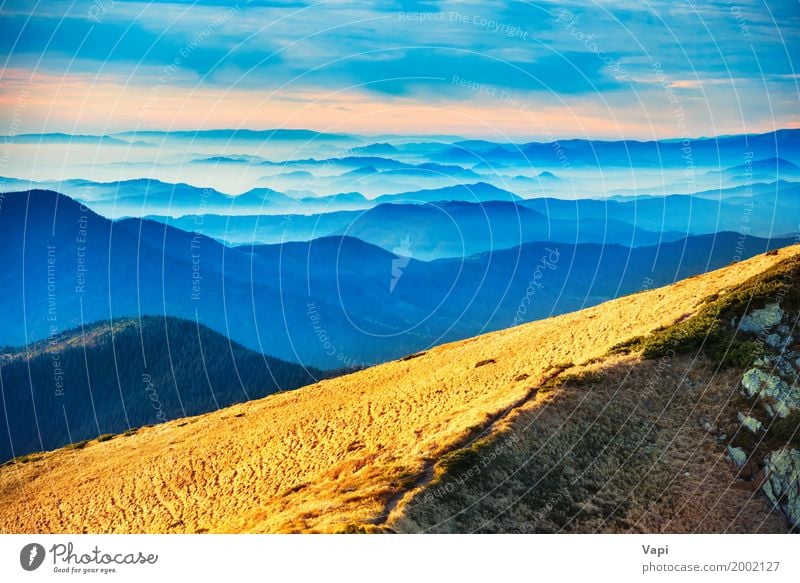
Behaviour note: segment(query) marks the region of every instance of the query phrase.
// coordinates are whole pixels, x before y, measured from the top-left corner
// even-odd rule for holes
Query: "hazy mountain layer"
[[[330,369],[381,362],[440,343],[594,305],[605,300],[682,279],[782,245],[789,240],[765,240],[728,233],[690,238],[658,246],[631,248],[618,245],[535,243],[460,259],[420,262],[349,237],[327,237],[309,242],[267,246],[227,247],[213,240],[158,223],[136,219],[112,222],[53,192],[36,191],[5,196],[0,214],[0,227],[8,243],[0,249],[5,292],[0,301],[5,316],[0,327],[0,344],[20,345],[84,323],[146,314],[175,316],[198,321],[254,350],[287,360]]]

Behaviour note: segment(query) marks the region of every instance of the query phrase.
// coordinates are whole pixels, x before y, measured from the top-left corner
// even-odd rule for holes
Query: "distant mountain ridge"
[[[542,164],[554,167],[562,166],[565,159],[569,164],[601,167],[630,166],[681,167],[686,165],[685,152],[690,152],[692,165],[717,166],[734,166],[742,163],[747,155],[757,159],[781,156],[793,162],[800,161],[800,129],[782,129],[770,133],[675,140],[646,141],[630,140],[611,141],[582,139],[568,139],[545,143],[535,142],[516,144],[501,144],[477,141],[458,142],[432,156],[436,161],[473,163],[492,162],[526,164]]]
[[[201,214],[235,215],[251,215],[297,213],[310,214],[334,210],[367,209],[386,202],[419,204],[449,200],[453,201],[484,202],[498,200],[517,201],[521,198],[510,192],[482,182],[380,196],[371,200],[356,192],[344,192],[326,196],[302,197],[289,196],[270,188],[257,187],[240,194],[227,194],[208,187],[202,188],[183,183],[169,183],[154,179],[146,178],[101,183],[77,179],[47,182],[37,182],[5,178],[0,183],[0,189],[6,192],[36,188],[61,192],[85,204],[100,214],[109,218],[136,217],[152,215],[177,216]]]
[[[385,203],[364,211],[342,211],[316,215],[250,216],[233,217],[215,216],[190,216],[173,219],[153,217],[179,228],[196,231],[232,244],[273,244],[288,241],[305,241],[332,235],[355,237],[390,251],[402,250],[406,255],[423,260],[471,256],[478,253],[518,246],[526,242],[549,241],[564,243],[617,243],[632,246],[650,245],[682,238],[685,234],[670,232],[659,233],[636,228],[621,221],[586,217],[578,220],[564,219],[549,219],[541,213],[511,202],[492,201],[481,203],[447,201],[419,204],[401,203]]]
[[[303,215],[280,214],[245,216],[188,215],[181,218],[151,217],[182,229],[196,231],[232,244],[272,244],[284,241],[306,241],[323,236],[336,235],[354,236],[392,251],[408,236],[412,256],[425,260],[449,257],[462,257],[494,249],[500,249],[534,241],[555,241],[563,243],[618,243],[636,247],[672,241],[682,237],[728,231],[765,237],[789,235],[798,231],[797,214],[800,210],[800,183],[761,183],[684,195],[657,196],[653,195],[615,196],[605,200],[590,199],[568,200],[549,197],[501,202],[504,193],[487,189],[481,192],[471,187],[441,189],[381,197],[383,204],[369,208],[372,203],[357,193],[317,198],[323,213]],[[464,202],[446,201],[460,197]],[[350,211],[338,210],[349,206],[355,209]]]
[[[151,137],[194,139],[237,140],[299,140],[304,141],[315,140],[338,141],[354,141],[355,137],[348,134],[339,134],[322,132],[306,129],[275,129],[257,130],[238,128],[233,129],[183,130],[135,130],[116,133],[111,135],[136,138]]]
[[[374,202],[378,204],[386,202],[399,203],[397,202],[417,204],[445,201],[452,202],[479,202],[502,201],[519,201],[520,197],[508,191],[484,182],[472,183],[434,189],[427,189],[398,194],[390,194],[377,197]]]
[[[246,346],[282,359],[327,369],[380,362],[448,341],[596,304],[640,289],[644,280],[660,286],[786,244],[789,240],[767,240],[726,233],[684,239],[663,245],[632,248],[619,245],[534,243],[464,258],[423,262],[405,257],[400,248],[393,253],[350,237],[322,237],[311,242],[263,246],[226,247],[215,240],[152,221],[133,219],[112,222],[97,215],[67,197],[46,190],[5,195],[0,212],[0,229],[7,243],[0,248],[5,293],[0,298],[0,309],[5,315],[0,328],[0,344],[18,345],[50,334],[48,315],[53,309],[60,330],[77,326],[82,321],[108,320],[140,314],[169,315],[198,321]],[[536,276],[536,266],[554,250],[559,258],[557,265]],[[547,277],[532,302],[528,297],[530,282],[535,277]],[[48,290],[52,284],[57,292],[51,299]]]

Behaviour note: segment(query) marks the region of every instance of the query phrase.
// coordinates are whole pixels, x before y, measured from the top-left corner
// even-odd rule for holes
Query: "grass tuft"
[[[90,440],[86,439],[88,440],[84,440],[74,443],[70,444],[65,447],[68,449],[75,450],[79,450],[84,448],[89,442]]]

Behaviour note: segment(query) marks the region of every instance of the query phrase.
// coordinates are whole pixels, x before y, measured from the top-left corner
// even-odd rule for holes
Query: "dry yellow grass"
[[[639,293],[586,310],[442,346],[414,358],[392,362],[343,377],[191,419],[178,420],[75,450],[64,449],[45,454],[40,460],[0,468],[0,532],[333,532],[357,525],[380,523],[385,510],[428,464],[460,442],[473,429],[520,400],[555,367],[563,363],[578,363],[603,356],[613,344],[685,317],[706,296],[736,285],[800,251],[795,245],[774,256],[762,256],[664,288]]]

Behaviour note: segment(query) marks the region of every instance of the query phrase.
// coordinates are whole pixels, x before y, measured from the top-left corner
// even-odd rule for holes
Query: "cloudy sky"
[[[746,1],[615,0],[592,2],[337,1],[310,3],[292,0],[138,2],[117,0],[35,1],[3,1],[0,37],[4,55],[0,93],[0,133],[53,132],[100,133],[131,129],[262,128],[281,127],[364,133],[428,133],[516,139],[541,139],[550,137],[659,138],[769,131],[780,127],[800,127],[800,83],[792,59],[800,55],[800,6],[796,0]]]

